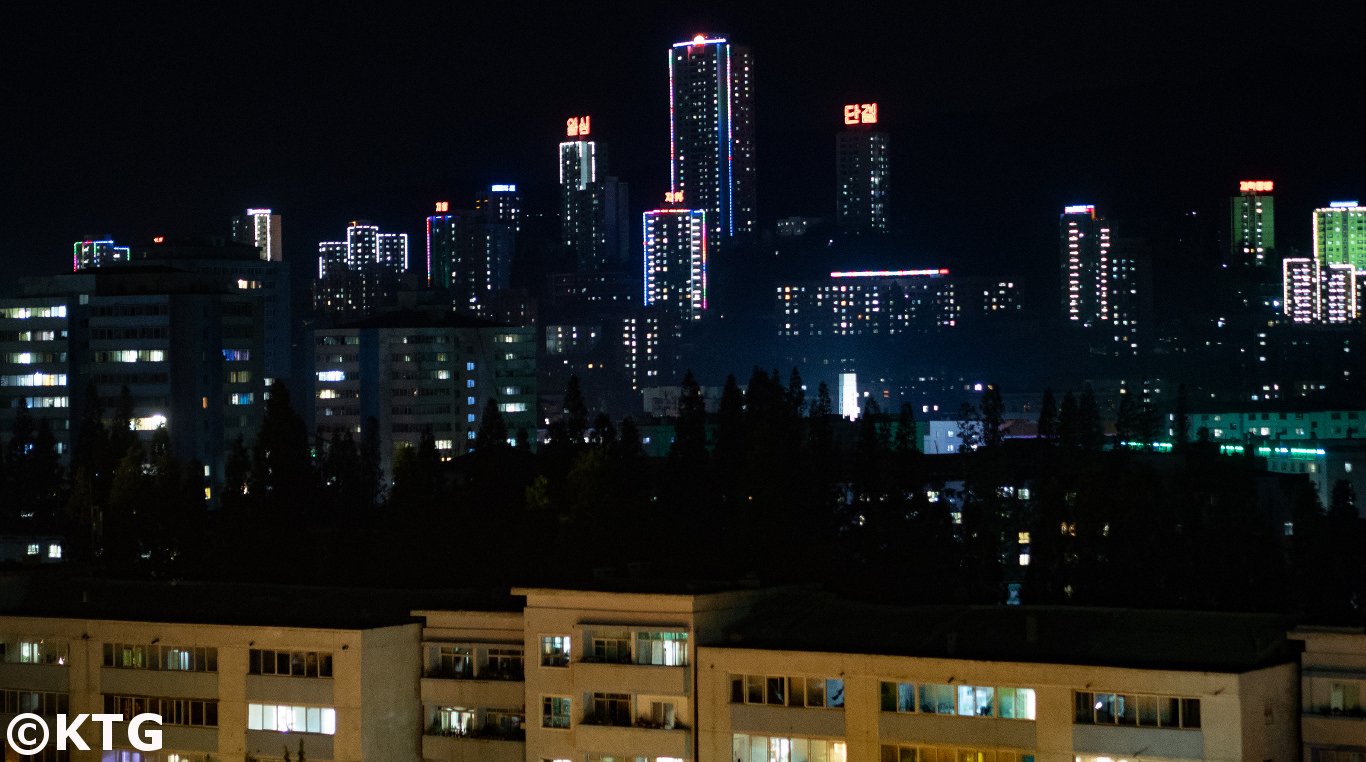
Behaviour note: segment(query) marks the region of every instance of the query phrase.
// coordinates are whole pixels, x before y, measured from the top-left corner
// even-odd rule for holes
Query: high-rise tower
[[[836,137],[837,196],[837,222],[846,229],[858,233],[881,233],[887,231],[887,206],[889,187],[889,136],[878,128],[878,111],[876,103],[845,105],[843,120],[845,127]]]
[[[1267,264],[1269,255],[1275,250],[1275,229],[1274,182],[1269,180],[1244,180],[1239,183],[1240,196],[1232,197],[1230,204],[1230,261],[1236,264],[1248,266],[1263,266]]]
[[[699,36],[673,45],[669,52],[670,138],[670,190],[686,206],[706,213],[709,237],[714,244],[738,234],[755,231],[755,172],[753,60],[748,48],[733,45],[724,37]]]
[[[246,209],[245,214],[234,216],[232,226],[232,239],[237,242],[256,246],[260,253],[260,259],[270,261],[283,261],[281,215],[272,213],[271,209],[257,209]]]
[[[590,116],[569,118],[566,124],[566,141],[559,143],[559,176],[561,199],[561,240],[566,249],[574,254],[578,273],[596,273],[619,270],[624,266],[629,237],[627,229],[627,184],[607,175],[606,147],[599,141],[588,140],[591,124]]]

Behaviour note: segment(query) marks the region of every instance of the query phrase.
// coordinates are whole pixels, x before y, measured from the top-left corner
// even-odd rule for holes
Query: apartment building
[[[1301,730],[1304,762],[1363,762],[1366,758],[1366,632],[1361,628],[1300,627],[1289,636],[1304,643],[1301,676]]]
[[[23,589],[0,579],[0,711],[159,713],[166,718],[163,752],[51,757],[79,762],[277,762],[302,747],[311,762],[363,760],[457,762],[1123,762],[1143,760],[1245,760],[1361,762],[1366,636],[1361,630],[1299,629],[1287,638],[1285,622],[1275,616],[1051,607],[907,607],[854,603],[808,589],[643,587],[585,590],[518,588],[508,595],[76,582]]]
[[[1124,760],[1296,760],[1297,665],[1275,618],[1181,612],[953,607],[897,608],[800,597],[767,602],[729,632],[728,641],[699,648],[700,759],[753,762],[1117,762]]]
[[[0,723],[24,711],[47,716],[52,727],[57,713],[156,713],[163,716],[163,751],[140,754],[129,745],[126,725],[115,725],[112,738],[125,749],[57,752],[27,759],[79,762],[246,762],[272,762],[302,755],[311,762],[376,760],[419,761],[418,651],[420,625],[374,596],[359,596],[352,591],[295,591],[217,586],[108,583],[92,582],[54,587],[43,583],[0,620]],[[5,759],[21,759],[7,749]]]
[[[533,435],[537,427],[536,354],[533,328],[502,325],[441,310],[389,310],[346,326],[317,330],[314,339],[315,379],[314,420],[318,433],[325,437],[340,429],[359,434],[371,420],[377,426],[385,472],[396,447],[418,445],[424,433],[432,433],[439,456],[448,458],[463,454],[473,448],[488,400],[495,399],[511,439],[523,431]]]

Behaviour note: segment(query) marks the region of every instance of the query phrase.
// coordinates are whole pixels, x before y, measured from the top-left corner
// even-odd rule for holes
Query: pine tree
[[[997,384],[989,384],[986,389],[981,402],[981,442],[984,446],[991,447],[998,446],[1003,442],[1004,434],[1004,403]]]
[[[1051,388],[1046,388],[1044,394],[1041,405],[1041,409],[1037,427],[1037,435],[1039,439],[1053,440],[1058,437],[1058,411],[1056,402]]]

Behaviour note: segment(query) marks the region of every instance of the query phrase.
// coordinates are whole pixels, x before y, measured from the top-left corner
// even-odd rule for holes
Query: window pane
[[[336,729],[336,723],[335,710],[330,708],[324,708],[322,711],[321,723],[322,733],[329,735],[335,735]]]

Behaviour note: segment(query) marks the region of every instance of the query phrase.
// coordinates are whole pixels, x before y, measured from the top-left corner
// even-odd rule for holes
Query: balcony
[[[510,729],[491,724],[465,731],[451,730],[444,730],[434,723],[423,734],[427,736],[465,739],[525,742],[525,729],[521,727]]]
[[[469,669],[458,669],[451,667],[432,666],[425,669],[423,677],[432,679],[520,681],[524,680],[524,670],[520,668],[507,668],[499,669],[486,666],[479,668],[477,672]]]
[[[654,728],[631,725],[607,725],[593,724],[587,718],[575,728],[576,747],[586,751],[597,751],[603,749],[626,749],[633,755],[655,757],[687,758],[691,756],[691,732],[686,728],[678,725],[671,729]]]
[[[594,691],[678,696],[690,695],[690,684],[688,666],[666,666],[580,661],[573,664],[576,682],[589,687]]]
[[[525,744],[514,739],[499,737],[484,737],[453,735],[433,735],[429,733],[423,736],[422,741],[423,759],[444,762],[523,762],[525,755]]]
[[[1348,709],[1332,709],[1328,707],[1304,707],[1301,722],[1302,735],[1305,742],[1317,746],[1358,746],[1366,733],[1366,708],[1359,707]]]

